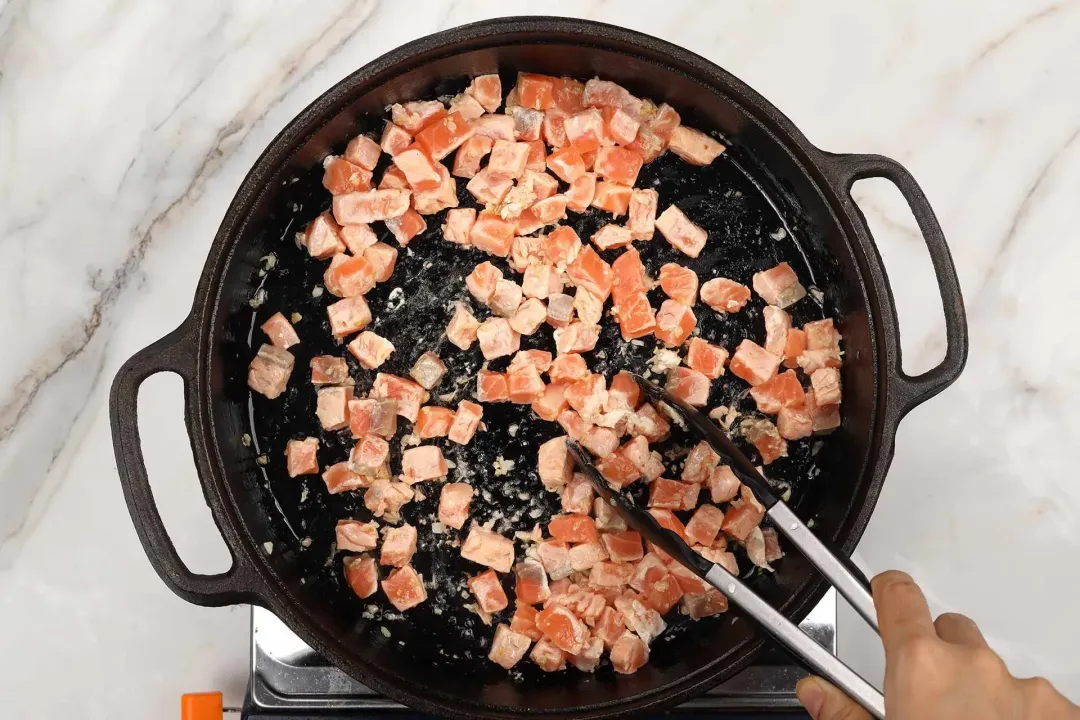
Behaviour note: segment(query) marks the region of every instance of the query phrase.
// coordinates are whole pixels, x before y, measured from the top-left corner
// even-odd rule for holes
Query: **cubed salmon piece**
[[[569,145],[579,153],[589,152],[597,149],[605,142],[610,142],[607,137],[603,117],[599,110],[592,108],[570,115],[564,119],[564,129]]]
[[[763,311],[766,333],[765,349],[774,355],[785,358],[788,342],[788,334],[791,329],[791,316],[783,310],[769,304]]]
[[[743,339],[729,363],[729,368],[733,374],[754,386],[759,385],[776,376],[780,362],[780,358],[748,339]]]
[[[609,181],[601,181],[596,183],[594,195],[591,201],[591,206],[608,212],[617,217],[627,213],[632,190],[629,186]]]
[[[528,636],[511,630],[508,625],[502,624],[497,626],[488,657],[493,662],[508,670],[514,667],[527,653],[532,642]]]
[[[568,661],[578,670],[584,672],[593,672],[598,666],[603,654],[604,648],[604,643],[600,638],[594,636],[586,642],[581,653],[569,656]]]
[[[670,423],[660,415],[652,405],[645,403],[637,411],[628,424],[627,430],[631,435],[644,437],[651,443],[660,442],[668,438],[670,434]]]
[[[412,198],[413,209],[420,215],[432,215],[448,208],[458,207],[458,202],[456,181],[450,174],[448,169],[442,163],[436,163],[435,166],[440,178],[440,182],[435,188],[428,190],[418,190],[413,193]]]
[[[349,426],[348,411],[348,404],[352,397],[352,387],[325,387],[317,390],[317,405],[316,414],[324,430],[337,430]]]
[[[681,606],[681,612],[694,620],[719,614],[725,612],[728,607],[728,600],[724,595],[714,588],[710,587],[703,593],[683,596]]]
[[[618,562],[632,562],[642,559],[644,554],[640,534],[634,531],[610,532],[601,536],[602,543],[611,560]]]
[[[720,457],[707,442],[701,441],[689,452],[684,461],[681,479],[686,482],[701,484],[707,481],[713,469],[717,467],[720,461]]]
[[[525,271],[522,283],[523,294],[527,297],[542,299],[546,299],[553,293],[558,293],[562,291],[563,287],[562,279],[553,265],[545,263],[537,263],[529,266]]]
[[[546,539],[536,544],[537,556],[544,570],[553,582],[561,580],[569,576],[573,570],[572,564],[570,560],[570,546],[566,541],[550,539]],[[549,596],[553,593],[549,589]]]
[[[835,327],[832,318],[825,319],[806,323],[803,328],[806,336],[806,350],[839,350],[842,337]]]
[[[541,444],[538,450],[538,474],[545,488],[551,491],[558,490],[572,479],[574,463],[565,445],[566,437],[556,437]]]
[[[694,543],[710,547],[715,541],[719,532],[724,519],[724,513],[717,507],[708,504],[699,506],[693,516],[687,524],[686,529],[687,538]]]
[[[329,494],[337,494],[365,487],[370,484],[371,478],[358,474],[351,469],[347,460],[330,466],[321,474]]]
[[[374,522],[363,522],[351,519],[337,521],[335,530],[336,536],[336,546],[338,551],[347,551],[362,552],[376,548],[379,540],[378,524]]]
[[[508,573],[512,568],[514,556],[514,546],[513,541],[475,524],[471,529],[461,548],[461,556],[466,559],[491,568],[499,572]]]
[[[349,142],[345,151],[344,157],[350,161],[369,171],[374,170],[380,158],[382,151],[380,145],[371,138],[364,135],[358,135]]]
[[[522,600],[520,590],[516,590],[517,600],[515,608],[515,612],[512,618],[510,626],[512,630],[522,634],[535,641],[543,637],[535,623],[538,612],[535,608],[528,604],[523,604],[527,601]],[[546,575],[545,577],[545,589],[546,587]],[[535,601],[538,603],[543,601]],[[547,596],[545,593],[545,600]]]
[[[665,389],[677,397],[698,408],[707,404],[710,390],[710,382],[708,377],[696,370],[684,367],[675,367],[668,371]]]
[[[559,354],[588,352],[594,349],[599,338],[600,330],[599,325],[592,325],[579,321],[574,321],[564,328],[556,328],[553,334]]]
[[[700,131],[681,125],[672,132],[668,146],[669,150],[685,161],[693,165],[703,166],[711,164],[717,157],[725,151],[725,146]]]
[[[447,373],[447,367],[438,355],[428,350],[418,358],[410,370],[410,375],[419,385],[427,390],[433,389],[440,383]]]
[[[385,224],[400,245],[407,246],[412,239],[426,230],[427,226],[426,222],[416,210],[410,209],[399,217],[386,219]],[[374,277],[371,284],[374,285]]]
[[[697,322],[692,310],[685,305],[672,299],[664,300],[656,316],[655,333],[656,337],[669,347],[678,347],[682,345],[696,327]]]
[[[398,252],[395,248],[380,242],[375,243],[363,251],[363,255],[375,270],[377,282],[386,282],[392,276],[396,263]]]
[[[392,571],[382,582],[382,590],[390,602],[399,612],[403,612],[416,606],[427,600],[427,593],[422,580],[410,564]]]
[[[569,113],[556,108],[545,111],[544,118],[542,125],[542,139],[549,146],[556,149],[565,147],[568,143],[565,128],[565,119]]]
[[[647,295],[643,292],[637,292],[617,303],[617,316],[623,340],[628,341],[654,333],[658,330],[658,317],[649,302]]]
[[[460,146],[455,156],[452,173],[454,176],[471,179],[475,177],[480,170],[481,161],[492,149],[494,142],[492,138],[481,135],[473,135]]]
[[[529,73],[519,73],[517,80],[518,99],[522,107],[538,110],[545,110],[554,106],[553,93],[555,78],[549,76]]]
[[[679,519],[671,510],[660,508],[650,508],[649,512],[657,521],[661,526],[673,532],[685,541],[686,539],[685,527]]]
[[[307,437],[302,440],[289,440],[285,451],[288,473],[291,478],[306,474],[316,474],[320,471],[317,456],[319,440],[313,437]]]
[[[595,498],[593,504],[593,512],[595,521],[598,531],[604,533],[627,530],[626,522],[619,512],[612,505],[602,498]]]
[[[379,190],[389,190],[393,189],[410,191],[409,184],[403,172],[395,165],[391,164],[384,172],[383,176],[380,181],[378,187]]]
[[[507,370],[511,370],[526,365],[533,365],[540,374],[546,373],[551,367],[553,360],[552,355],[549,351],[536,349],[517,351]]]
[[[265,334],[269,337],[273,346],[277,348],[286,349],[300,342],[300,340],[289,320],[282,313],[277,312],[265,321],[260,327]]]
[[[553,538],[569,543],[592,542],[598,541],[599,537],[593,519],[583,512],[582,514],[566,514],[554,515],[548,523],[548,532]]]
[[[579,152],[573,148],[567,147],[551,153],[546,159],[546,166],[555,175],[564,182],[573,183],[587,172],[584,160]]]
[[[394,517],[404,505],[411,501],[416,496],[408,484],[401,482],[394,482],[384,479],[375,479],[365,492],[364,499],[365,507],[372,512],[375,517]]]
[[[527,556],[515,567],[515,594],[519,604],[514,619],[516,623],[520,612],[522,616],[521,621],[535,624],[535,611],[531,607],[522,614],[522,608],[532,604],[544,603],[550,596],[550,591],[547,572],[541,561]],[[525,629],[519,631],[525,632],[529,626],[525,625]],[[526,633],[532,637],[532,631]]]
[[[391,114],[392,122],[401,127],[414,136],[422,130],[446,115],[446,109],[440,101],[411,101],[403,104],[397,103],[391,106]]]
[[[487,112],[494,113],[502,103],[502,92],[499,74],[488,74],[474,77],[464,92],[475,98]]]
[[[324,212],[311,221],[306,227],[301,237],[302,243],[307,249],[309,255],[318,259],[325,259],[345,251],[346,247],[340,236],[340,230],[339,221],[328,212]]]
[[[367,434],[360,438],[350,453],[349,460],[350,467],[356,472],[369,475],[373,473],[385,463],[389,454],[389,445],[386,439],[374,434]]]
[[[576,381],[567,388],[566,398],[570,406],[581,414],[583,418],[589,419],[597,417],[601,412],[607,400],[606,382],[603,376],[599,374],[592,374],[587,377]]]
[[[536,195],[538,201],[546,199],[555,196],[558,191],[558,180],[544,171],[544,167],[535,170],[528,165],[523,180],[529,183]],[[534,162],[530,156],[530,165]],[[541,143],[535,143],[534,146]]]
[[[359,256],[363,255],[364,250],[373,245],[378,241],[375,232],[371,229],[370,225],[364,224],[349,224],[340,227],[340,236],[347,247],[348,251],[354,255]]]
[[[638,174],[643,164],[642,157],[631,149],[617,147],[602,147],[598,149],[594,169],[597,175],[609,181],[632,187],[636,182]]]
[[[636,410],[640,401],[640,389],[630,373],[626,371],[620,371],[613,378],[610,384],[604,406],[605,410],[609,412],[615,410],[622,409],[632,411]]]
[[[814,392],[815,402],[821,405],[837,405],[841,403],[841,379],[839,369],[826,367],[814,371],[811,375],[811,384]],[[798,403],[790,403],[797,407]]]
[[[359,598],[367,598],[374,594],[378,588],[378,569],[374,559],[366,555],[350,556],[343,559],[343,569],[346,582]]]
[[[652,567],[646,571],[643,584],[643,598],[646,605],[659,614],[664,614],[671,610],[679,601],[684,594],[677,579],[666,567],[662,568]]]
[[[428,392],[416,382],[387,373],[378,373],[376,377],[369,395],[372,399],[387,398],[395,400],[397,405],[396,410],[398,415],[407,419],[411,422],[415,422],[420,406],[426,402],[430,396]]]
[[[530,148],[526,164],[526,170],[522,177],[523,181],[534,183],[539,177],[543,187],[535,190],[539,200],[555,194],[557,190],[557,180],[546,174],[546,158],[547,152],[543,141],[539,139],[532,139],[526,141]],[[524,139],[519,134],[519,140]],[[544,115],[540,114],[541,120]]]
[[[448,408],[433,406],[425,406],[420,408],[413,430],[421,439],[430,439],[440,437],[445,437],[448,433],[455,417],[454,411]]]
[[[627,585],[632,577],[635,569],[633,564],[607,561],[603,561],[594,565],[589,574],[589,584],[598,588],[621,588]]]
[[[360,362],[361,366],[367,369],[375,369],[383,364],[396,349],[391,342],[371,331],[363,331],[347,345],[349,352]]]
[[[707,239],[706,231],[694,223],[675,205],[671,205],[656,219],[655,226],[669,243],[676,249],[690,257],[696,258],[704,247]]]
[[[641,472],[633,462],[623,454],[616,452],[608,455],[597,463],[597,469],[609,484],[618,489],[635,482],[642,477]]]
[[[595,173],[586,172],[572,182],[566,192],[567,202],[567,208],[575,212],[585,212],[592,204],[595,197],[597,186],[597,177]]]
[[[563,195],[554,195],[547,198],[537,200],[526,212],[539,224],[538,228],[553,225],[566,217],[567,198]]]
[[[543,635],[563,651],[573,654],[581,653],[588,634],[588,628],[567,608],[560,605],[550,605],[539,612],[536,619],[536,625]]]
[[[629,248],[618,257],[611,265],[612,273],[611,292],[616,305],[622,305],[625,301],[633,296],[647,291],[645,268],[636,249]]]
[[[561,77],[553,79],[552,99],[554,107],[565,113],[572,113],[581,111],[585,107],[583,103],[584,84],[571,78]]]
[[[578,353],[566,353],[559,356],[553,360],[547,371],[552,382],[568,383],[587,378],[591,375],[585,361]]]
[[[680,125],[680,118],[677,112],[669,105],[665,103],[658,108],[654,108],[652,115],[639,130],[637,137],[628,147],[641,154],[646,162],[651,162],[661,155],[666,149],[674,130]]]
[[[486,111],[482,104],[474,97],[463,91],[451,99],[448,110],[450,114],[457,113],[467,122],[474,120],[484,115]]]
[[[536,369],[532,364],[524,364],[507,372],[508,392],[511,403],[530,404],[546,389],[544,383]]]
[[[724,521],[720,529],[727,535],[741,542],[745,541],[752,530],[758,526],[764,517],[765,511],[764,507],[758,503],[749,489],[744,487],[739,500],[733,501],[730,508],[724,515]]]
[[[667,567],[661,555],[656,552],[650,551],[644,555],[642,559],[636,564],[634,573],[629,583],[630,587],[638,592],[643,592],[645,585],[645,578],[647,573],[650,569],[657,568],[663,569]]]
[[[601,613],[593,626],[594,637],[602,641],[604,647],[611,649],[621,636],[637,637],[627,632],[621,613],[611,607],[606,607]]]
[[[512,176],[499,173],[489,166],[478,172],[470,179],[466,186],[466,190],[481,204],[490,205],[496,205],[501,204],[514,185]]]
[[[746,286],[729,279],[721,277],[707,281],[701,288],[700,293],[701,300],[714,310],[721,313],[736,312],[744,306],[750,298],[750,290]]]
[[[567,274],[574,284],[586,290],[596,297],[605,300],[610,294],[612,282],[612,275],[611,266],[607,263],[590,247],[585,247],[567,267]]]
[[[461,350],[468,350],[477,339],[477,333],[480,323],[462,303],[456,303],[454,315],[446,329],[447,339]]]
[[[436,446],[420,446],[405,450],[402,454],[402,476],[405,482],[411,484],[422,481],[444,478],[448,471],[447,465],[440,448]]]
[[[654,237],[656,216],[658,201],[658,194],[655,189],[631,189],[628,207],[628,221],[627,225],[633,240],[650,240]],[[695,294],[696,292],[696,274],[695,276]]]
[[[823,368],[838,368],[842,365],[842,360],[838,351],[834,349],[807,349],[798,356],[797,361],[798,366],[808,375],[812,375],[816,371]]]
[[[511,178],[519,178],[524,174],[530,150],[528,143],[499,140],[495,140],[492,150],[487,170],[492,173]]]
[[[412,142],[412,137],[406,130],[392,122],[387,122],[385,126],[382,134],[380,143],[381,149],[392,157],[407,148]]]
[[[782,407],[778,414],[776,423],[777,429],[781,437],[787,440],[796,440],[810,436],[813,431],[813,421],[808,410],[804,407]]]
[[[575,474],[570,482],[560,490],[560,502],[563,513],[590,514],[594,492],[592,484],[584,475]]]
[[[626,108],[636,116],[642,101],[631,94],[623,87],[613,82],[594,78],[585,83],[583,95],[583,103],[589,107],[611,107]]]
[[[520,347],[520,334],[513,330],[506,318],[492,317],[485,320],[477,330],[477,336],[483,356],[488,360],[492,360],[515,353]]]
[[[479,426],[484,411],[481,406],[466,400],[461,400],[458,405],[453,422],[448,431],[448,437],[453,442],[464,445],[469,443]]]
[[[406,523],[400,526],[387,529],[383,539],[380,556],[380,564],[393,566],[399,568],[408,564],[415,553],[417,548],[417,532],[415,527]]]
[[[784,407],[803,408],[805,401],[805,393],[795,371],[787,370],[752,388],[749,393],[755,401],[760,412],[770,414],[777,414]]]
[[[485,136],[495,140],[515,141],[515,123],[513,117],[506,115],[486,115],[471,122],[475,135]]]
[[[488,305],[494,313],[503,317],[509,317],[514,314],[521,303],[523,298],[523,292],[521,286],[511,280],[498,280]]]
[[[380,189],[363,192],[354,192],[333,196],[333,215],[338,224],[349,224],[368,223],[385,220],[402,215],[409,209],[411,194],[408,190],[398,189]],[[440,177],[435,173],[436,180]]]
[[[317,356],[312,358],[310,362],[311,374],[311,382],[316,385],[339,384],[344,383],[349,377],[348,365],[344,359],[331,356]]]
[[[622,615],[624,621],[629,629],[635,633],[644,643],[649,644],[666,629],[666,625],[658,612],[640,599],[625,595],[616,599],[614,603],[615,607]],[[647,572],[645,587],[649,588],[648,574]],[[656,572],[658,569],[653,569],[648,572]]]
[[[835,429],[840,426],[841,422],[838,405],[821,404],[817,399],[815,393],[812,389],[806,396],[806,409],[811,418],[813,432],[823,432]]]
[[[691,510],[696,507],[700,490],[700,486],[695,483],[689,483],[662,478],[658,478],[650,484],[649,507],[674,510]]]
[[[506,373],[482,370],[477,374],[477,386],[476,397],[481,402],[506,402],[509,398]]]
[[[659,281],[662,289],[670,298],[691,308],[695,303],[698,292],[698,278],[694,271],[674,263],[667,263],[660,268]]]
[[[602,544],[598,542],[589,542],[587,543],[579,543],[570,548],[569,554],[572,569],[576,572],[588,572],[596,563],[604,561],[608,559],[608,555]]]
[[[322,182],[324,187],[334,195],[360,191],[366,191],[371,189],[371,172],[343,157],[329,156],[323,161],[324,173]]]
[[[745,419],[738,428],[745,438],[754,445],[762,457],[762,463],[767,465],[779,458],[787,455],[787,443],[779,434],[777,429],[771,421],[764,419]]]
[[[603,226],[595,233],[591,236],[591,241],[599,250],[608,250],[628,246],[632,243],[631,231],[626,227],[613,224],[608,224]]]
[[[601,108],[601,114],[605,123],[606,134],[619,145],[626,145],[632,143],[636,137],[641,124],[639,120],[621,107],[613,106],[606,106]]]
[[[389,398],[360,398],[349,400],[349,420],[352,433],[354,438],[360,438],[370,433],[385,438],[391,437],[396,433],[397,425],[397,401]]]
[[[805,297],[807,293],[799,281],[795,272],[787,262],[783,262],[770,269],[754,274],[752,282],[754,290],[769,304],[784,309]]]
[[[451,113],[429,124],[415,136],[417,144],[421,147],[428,157],[435,161],[441,160],[458,148],[475,132],[467,119],[457,112]]]
[[[440,522],[452,528],[460,530],[464,525],[468,517],[469,509],[474,492],[470,485],[463,483],[447,483],[441,488],[438,510],[438,518]]]
[[[724,374],[724,367],[728,357],[728,353],[726,349],[711,344],[699,337],[694,337],[690,342],[686,359],[687,365],[710,379],[715,379]]]
[[[535,142],[542,143],[539,139],[541,134],[542,126],[545,114],[541,111],[519,106],[515,106],[509,112],[514,121],[514,136],[520,142],[528,143]],[[541,162],[539,169],[543,169],[542,157],[545,149],[541,146]],[[530,159],[532,156],[532,150],[530,150]]]
[[[491,263],[486,261],[476,266],[466,279],[466,285],[470,293],[480,302],[486,305],[490,303],[498,282],[503,279],[503,273]]]
[[[541,251],[547,263],[558,266],[565,266],[575,260],[580,252],[582,244],[576,232],[568,226],[559,226],[542,238]]]
[[[542,393],[535,398],[532,403],[532,410],[542,419],[548,421],[556,421],[561,414],[567,409],[567,403],[565,398],[566,384],[553,382],[545,387]]]
[[[470,241],[475,247],[500,257],[506,257],[509,253],[515,234],[515,224],[504,220],[496,214],[485,211],[479,214],[470,232]]]
[[[509,602],[499,578],[493,570],[489,570],[468,579],[468,585],[469,589],[477,599],[478,604],[483,611],[490,613],[499,612],[508,606]]]
[[[725,465],[720,465],[711,471],[706,482],[713,503],[727,502],[736,497],[739,491],[741,484],[731,468]]]

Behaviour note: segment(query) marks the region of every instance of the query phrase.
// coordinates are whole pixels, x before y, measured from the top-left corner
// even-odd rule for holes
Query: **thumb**
[[[813,720],[869,720],[870,716],[863,708],[837,688],[819,677],[810,676],[799,681],[795,689],[797,697]]]

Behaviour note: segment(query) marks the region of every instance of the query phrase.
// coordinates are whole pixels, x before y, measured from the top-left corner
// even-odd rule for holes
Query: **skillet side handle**
[[[900,417],[948,387],[958,378],[966,363],[969,347],[967,320],[958,276],[941,227],[923,191],[908,170],[894,160],[880,155],[838,154],[822,152],[836,186],[849,198],[853,184],[860,179],[883,178],[893,183],[905,198],[927,245],[937,281],[944,312],[947,345],[944,359],[934,368],[918,376],[910,376],[902,370],[899,330],[895,331],[894,343],[897,351],[895,365],[890,371]]]
[[[255,595],[251,590],[253,573],[229,546],[233,566],[223,574],[205,575],[191,572],[180,557],[163,523],[151,490],[142,450],[138,422],[138,395],[141,384],[150,376],[160,372],[174,372],[183,379],[189,433],[191,432],[190,415],[199,406],[193,390],[197,356],[190,319],[177,329],[135,354],[120,368],[112,384],[109,407],[115,459],[129,513],[151,565],[169,588],[180,597],[194,604],[206,606],[221,606],[253,602]],[[201,477],[204,471],[197,459],[196,466]]]

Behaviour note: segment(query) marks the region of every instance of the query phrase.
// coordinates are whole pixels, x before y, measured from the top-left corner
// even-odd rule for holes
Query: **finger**
[[[869,720],[869,715],[863,708],[837,688],[819,677],[810,676],[798,681],[795,691],[798,699],[813,720]]]
[[[887,571],[874,577],[871,583],[874,601],[877,612],[881,635],[887,659],[906,643],[917,637],[937,637],[927,602],[921,590],[908,574],[898,571]]]
[[[939,616],[934,622],[934,627],[939,638],[949,643],[974,648],[989,648],[988,644],[975,622],[966,616],[956,613],[946,613]]]

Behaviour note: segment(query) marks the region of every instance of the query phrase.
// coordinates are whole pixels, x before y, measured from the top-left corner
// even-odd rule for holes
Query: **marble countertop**
[[[814,143],[827,150],[883,153],[904,163],[922,184],[947,232],[967,301],[972,340],[969,366],[956,386],[910,415],[900,429],[893,468],[857,556],[869,571],[901,567],[921,581],[936,611],[959,610],[974,616],[1017,675],[1046,674],[1075,701],[1080,701],[1080,616],[1071,611],[1080,592],[1080,493],[1069,445],[1080,440],[1080,348],[1068,295],[1080,257],[1074,217],[1080,182],[1079,3],[999,0],[794,3],[786,0],[533,2],[414,0],[408,13],[387,1],[166,3],[0,0],[0,303],[0,335],[8,343],[0,359],[0,617],[0,694],[9,717],[158,718],[174,716],[179,693],[220,688],[235,706],[246,682],[248,609],[202,609],[175,598],[151,571],[126,513],[113,461],[106,402],[109,383],[123,359],[177,325],[184,317],[211,238],[238,184],[258,154],[288,120],[341,77],[401,43],[437,30],[496,15],[545,13],[594,18],[646,31],[694,50],[738,75],[789,115]],[[196,571],[222,570],[229,561],[202,501],[185,441],[179,379],[160,375],[145,385],[140,403],[144,441],[156,496],[182,555]],[[898,193],[884,181],[866,181],[855,192],[879,240],[898,301],[908,371],[930,368],[943,352],[943,320],[924,245]],[[880,673],[879,654],[853,622],[840,626],[844,657]]]

